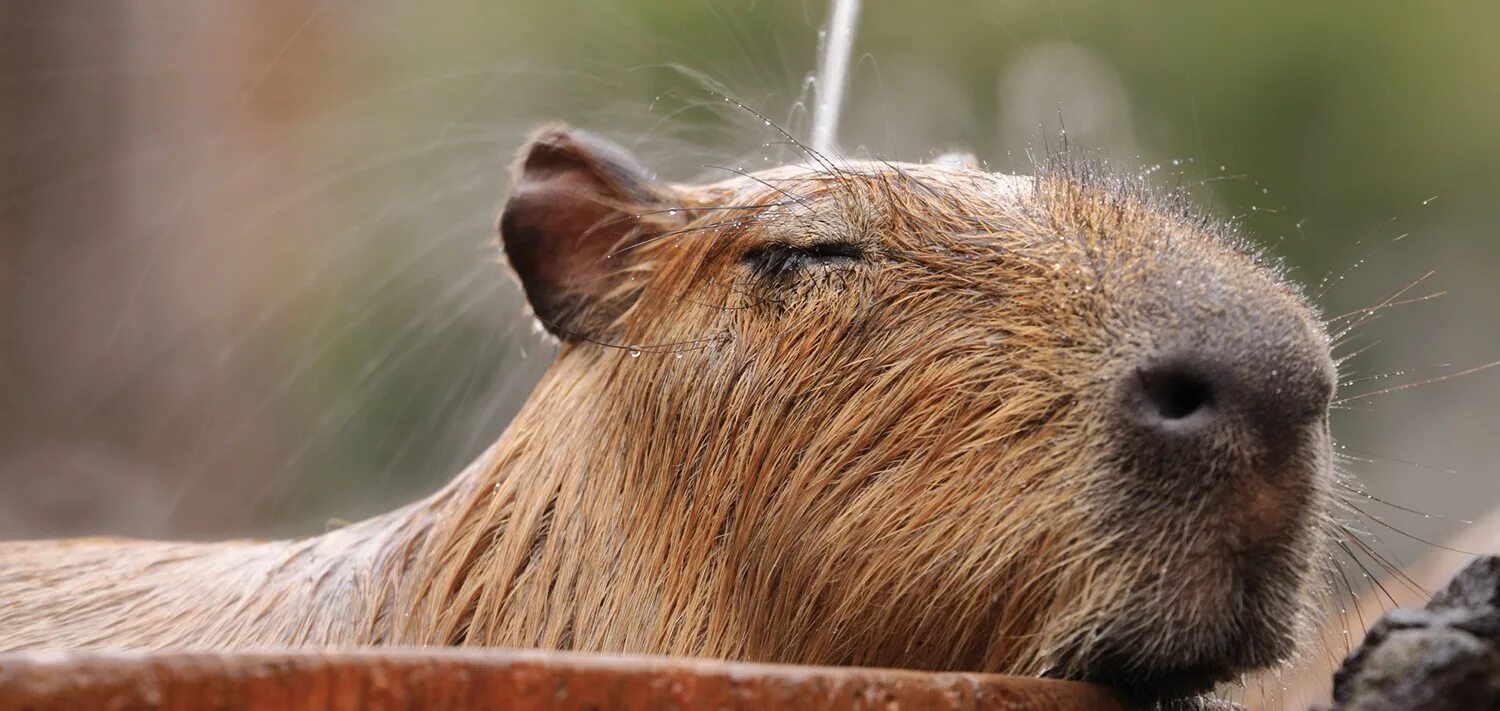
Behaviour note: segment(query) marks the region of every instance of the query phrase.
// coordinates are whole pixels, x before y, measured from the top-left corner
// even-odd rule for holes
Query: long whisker
[[[1350,597],[1351,603],[1350,607],[1353,607],[1360,629],[1366,628],[1358,596],[1352,583],[1347,576],[1341,562],[1335,559],[1335,571]],[[1346,656],[1351,650],[1350,640],[1346,629],[1343,638]],[[1353,561],[1353,554],[1344,542],[1339,540],[1338,544]],[[1345,612],[1344,627],[1348,628],[1347,612]]]
[[[1353,532],[1345,530],[1351,535],[1346,542],[1351,542],[1358,546],[1364,555],[1375,561],[1395,579],[1401,582],[1411,591],[1422,597],[1430,597],[1431,593],[1409,576],[1402,567],[1394,564],[1387,560],[1367,543],[1359,539]],[[1391,600],[1393,605],[1400,605],[1378,579],[1372,577],[1372,582]]]
[[[1360,383],[1381,380],[1435,370],[1439,370],[1452,367],[1452,364],[1443,363],[1439,365],[1393,371],[1356,378],[1340,382],[1340,387],[1346,387]]]
[[[1336,485],[1359,497],[1388,507],[1403,512],[1429,517],[1446,518],[1443,516],[1430,514],[1414,509],[1396,504],[1367,493],[1360,489],[1343,484]],[[1344,502],[1349,502],[1351,499],[1340,497]]]
[[[1358,543],[1357,538],[1352,537],[1338,542],[1339,547],[1345,551],[1351,561],[1359,567],[1366,579],[1370,580],[1373,585],[1385,595],[1393,607],[1400,605],[1389,592],[1379,581],[1379,576],[1374,574],[1363,562],[1349,545],[1350,541]],[[1364,622],[1360,611],[1361,627],[1367,629],[1368,625]],[[1355,607],[1358,612],[1360,606],[1356,603]]]
[[[1341,451],[1337,455],[1352,460],[1373,463],[1377,461],[1385,461],[1421,469],[1448,474],[1456,475],[1460,473],[1458,470],[1430,465],[1425,465],[1420,463],[1387,456],[1353,448],[1340,444]],[[1443,517],[1439,514],[1431,514],[1415,511],[1413,512],[1436,517]],[[1345,452],[1351,452],[1362,457],[1368,457],[1368,459],[1356,457]],[[1470,520],[1465,523],[1472,523]]]
[[[738,227],[753,218],[743,218],[700,224],[667,231],[644,240],[623,246],[608,253],[604,258],[610,258],[672,237],[724,227]],[[762,209],[787,205],[787,203],[768,203],[757,206]]]
[[[1378,340],[1361,347],[1350,353],[1336,359],[1336,365],[1341,366],[1346,362],[1358,356],[1379,345],[1382,342]],[[1342,342],[1334,344],[1333,348],[1337,348],[1344,343]]]
[[[752,180],[776,192],[783,194],[803,207],[809,207],[806,197],[794,194],[759,177],[745,171],[731,167],[725,166],[713,165],[709,164],[704,166],[705,168],[723,170]]]
[[[841,172],[834,163],[823,153],[807,145],[767,117],[761,113],[714,87],[715,82],[695,71],[685,67],[673,66],[676,70],[698,80],[706,93],[734,105],[760,120],[820,166],[829,174],[837,175]]]
[[[1329,318],[1328,321],[1330,324],[1349,317],[1381,309],[1424,302],[1447,295],[1449,293],[1445,290],[1421,296],[1397,301],[1393,301],[1372,307],[1360,309]]]
[[[1418,382],[1405,384],[1372,392],[1355,395],[1333,401],[1334,406],[1342,404],[1412,388],[1444,381],[1451,379],[1469,375],[1500,366],[1500,360],[1474,367],[1455,373],[1445,375]]]
[[[1434,271],[1430,271],[1423,275],[1375,305],[1355,314],[1361,314],[1361,318],[1348,325],[1336,334],[1334,338],[1339,338],[1366,321],[1378,311],[1389,306],[1393,302],[1421,284],[1436,273]]]
[[[1354,511],[1370,521],[1410,539],[1441,550],[1472,556],[1477,554],[1470,551],[1465,551],[1431,541],[1409,533],[1387,523],[1381,518],[1362,510],[1351,502],[1345,499],[1344,504]]]

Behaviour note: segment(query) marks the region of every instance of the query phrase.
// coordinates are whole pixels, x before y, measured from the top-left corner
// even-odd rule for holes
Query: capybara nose
[[[1269,361],[1215,356],[1209,353],[1191,353],[1147,361],[1126,374],[1124,406],[1144,441],[1139,444],[1157,449],[1158,454],[1174,453],[1179,463],[1184,453],[1193,452],[1196,458],[1222,456],[1232,451],[1260,453],[1262,459],[1275,460],[1299,440],[1298,432],[1321,418],[1327,409],[1333,385],[1324,368],[1311,359],[1279,358]]]
[[[1210,379],[1179,363],[1170,363],[1162,365],[1138,369],[1135,374],[1136,395],[1133,399],[1142,420],[1150,427],[1180,430],[1204,424],[1215,416],[1215,402],[1219,395]]]

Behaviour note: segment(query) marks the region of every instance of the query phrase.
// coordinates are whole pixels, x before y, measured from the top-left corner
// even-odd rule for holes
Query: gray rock
[[[1410,709],[1428,711],[1500,711],[1500,557],[1479,557],[1456,576],[1423,610],[1395,609],[1386,614],[1369,631],[1363,643],[1344,662],[1334,679],[1334,708],[1340,711],[1394,711]]]

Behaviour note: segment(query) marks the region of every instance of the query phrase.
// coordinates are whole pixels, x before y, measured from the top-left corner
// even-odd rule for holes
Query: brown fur
[[[1230,484],[1158,482],[1124,460],[1109,410],[1115,382],[1136,357],[1181,336],[1207,342],[1260,333],[1288,367],[1311,363],[1310,383],[1326,381],[1326,338],[1297,291],[1213,225],[1125,183],[1062,167],[1030,179],[991,175],[966,166],[859,163],[779,169],[706,187],[660,187],[663,203],[627,216],[635,227],[613,240],[611,279],[580,312],[602,315],[590,332],[566,335],[561,354],[501,440],[445,489],[414,505],[316,538],[262,543],[185,544],[100,540],[6,544],[0,553],[0,649],[351,644],[494,645],[1096,677],[1118,673],[1158,674],[1208,664],[1209,680],[1283,659],[1306,608],[1328,499],[1326,420],[1278,471],[1266,471],[1250,448],[1226,445],[1222,459]],[[817,265],[787,279],[757,277],[743,259],[760,244],[828,240],[858,244],[865,258],[851,264]]]

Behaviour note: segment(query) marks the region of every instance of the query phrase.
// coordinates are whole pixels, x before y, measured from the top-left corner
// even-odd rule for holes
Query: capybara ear
[[[519,154],[514,187],[500,217],[499,230],[507,258],[519,278],[534,313],[548,331],[564,340],[594,338],[628,307],[633,290],[617,289],[619,279],[632,263],[631,247],[673,226],[678,211],[669,208],[676,196],[626,150],[589,132],[550,125],[537,132]]]

